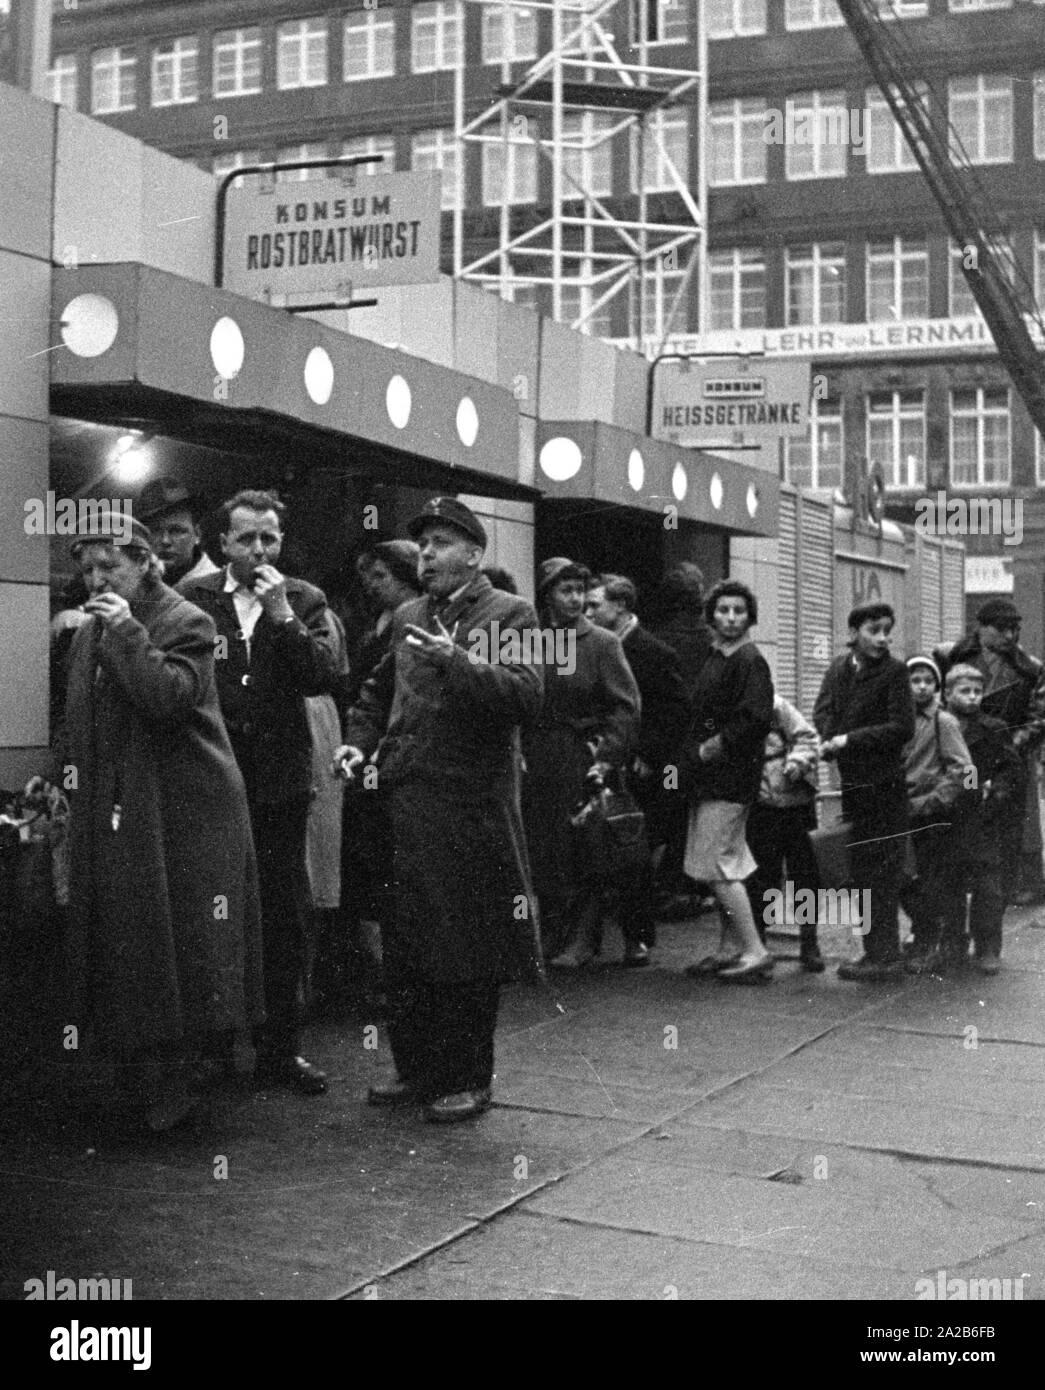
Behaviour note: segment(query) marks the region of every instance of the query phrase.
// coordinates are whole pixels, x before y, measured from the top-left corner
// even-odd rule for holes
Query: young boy
[[[913,940],[907,952],[906,967],[909,973],[922,974],[936,967],[942,924],[940,913],[941,894],[950,871],[951,813],[963,791],[971,761],[957,718],[940,707],[941,670],[932,658],[919,654],[906,662],[915,710],[915,733],[904,751],[911,837],[917,876],[904,896],[903,904],[911,918]]]
[[[839,966],[839,978],[856,981],[897,981],[905,977],[899,941],[898,902],[907,816],[907,803],[903,749],[914,733],[914,714],[906,666],[888,653],[896,615],[890,605],[881,602],[854,607],[848,617],[850,651],[836,659],[826,671],[812,717],[821,738],[821,758],[837,759],[842,789],[842,814],[853,830],[849,853],[853,888],[871,891],[870,927],[864,924],[864,957]]]
[[[983,674],[971,664],[960,663],[950,668],[946,680],[947,709],[957,717],[976,774],[974,788],[958,801],[950,845],[949,872],[941,877],[939,888],[943,931],[941,947],[942,963],[961,966],[969,957],[965,926],[966,893],[971,893],[970,926],[978,967],[983,974],[996,975],[1000,968],[1003,917],[1006,899],[1002,881],[1004,834],[1014,799],[1022,795],[1022,767],[1007,727],[999,720],[980,713],[985,684]]]

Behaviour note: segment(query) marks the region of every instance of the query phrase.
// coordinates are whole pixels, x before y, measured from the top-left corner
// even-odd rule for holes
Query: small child
[[[1000,968],[1003,917],[1006,899],[1002,882],[1003,832],[1013,799],[1022,795],[1022,766],[1008,729],[1001,721],[979,712],[984,690],[984,676],[974,665],[959,663],[951,668],[946,679],[947,709],[957,717],[976,774],[974,789],[957,801],[948,857],[948,872],[939,878],[940,907],[943,923],[941,950],[944,963],[961,966],[969,957],[965,928],[966,893],[971,893],[970,926],[978,967],[983,974],[996,975]]]
[[[942,684],[939,667],[931,657],[919,654],[906,660],[915,711],[915,733],[904,749],[910,828],[916,876],[903,892],[903,904],[911,919],[913,938],[906,951],[906,968],[912,974],[922,974],[936,968],[942,928],[940,905],[946,879],[952,871],[949,852],[952,812],[962,793],[971,760],[956,716],[941,708],[939,694]]]

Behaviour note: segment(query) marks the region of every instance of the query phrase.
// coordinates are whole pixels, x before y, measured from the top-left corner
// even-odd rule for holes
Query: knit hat
[[[407,584],[420,594],[422,590],[418,575],[420,556],[420,548],[414,541],[398,539],[375,544],[368,553],[375,560],[381,560],[396,579]]]
[[[538,570],[536,592],[538,600],[542,599],[548,589],[561,579],[578,579],[586,586],[591,576],[589,570],[584,566],[566,557],[553,557],[541,562]]]
[[[906,665],[909,671],[917,667],[927,667],[933,673],[938,689],[942,688],[942,680],[940,668],[932,658],[926,655],[917,655],[907,658]]]
[[[82,517],[69,549],[75,555],[80,548],[89,543],[100,543],[152,552],[153,548],[150,533],[140,521],[132,517],[130,507],[123,509],[105,500],[94,507],[92,514]]]
[[[1021,615],[1012,601],[1002,598],[996,598],[987,601],[980,609],[977,614],[977,621],[982,625],[996,626],[1021,623]]]

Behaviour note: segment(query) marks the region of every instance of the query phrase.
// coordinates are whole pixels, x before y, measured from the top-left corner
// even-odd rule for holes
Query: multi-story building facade
[[[1040,649],[1044,640],[1045,447],[1004,371],[972,298],[942,218],[833,0],[651,0],[645,10],[652,51],[673,67],[698,66],[697,17],[705,14],[709,55],[709,117],[702,133],[690,100],[656,117],[676,166],[697,178],[703,144],[709,193],[706,337],[696,340],[701,282],[675,256],[646,279],[642,319],[647,351],[671,345],[810,358],[816,384],[809,441],[792,442],[783,461],[789,482],[825,492],[845,487],[873,461],[884,470],[889,516],[914,521],[918,499],[945,490],[949,499],[1025,500],[1021,534],[968,534],[970,610],[988,593],[1014,592],[1026,613],[1028,643]],[[208,3],[55,0],[51,78],[54,99],[103,118],[127,132],[219,173],[255,161],[378,152],[396,169],[442,169],[445,214],[461,202],[469,253],[496,245],[501,201],[511,203],[513,231],[538,218],[549,197],[549,168],[531,144],[514,144],[506,168],[501,148],[455,144],[454,72],[463,55],[466,114],[478,113],[499,87],[505,50],[517,74],[550,44],[550,12],[472,4],[451,0],[381,0],[323,8],[306,0],[212,0]],[[1005,232],[1004,247],[1025,272],[1040,302],[1045,300],[1045,0],[880,0],[932,101],[944,104]],[[623,217],[633,216],[642,178],[654,217],[676,221],[683,210],[652,147],[640,165],[634,142],[623,136],[591,152],[585,180]],[[620,341],[636,338],[635,306],[620,296],[588,321],[587,329]],[[635,39],[639,8],[622,4],[617,40],[624,47]],[[540,289],[525,287],[526,298],[547,310]],[[563,313],[581,313],[580,293]]]

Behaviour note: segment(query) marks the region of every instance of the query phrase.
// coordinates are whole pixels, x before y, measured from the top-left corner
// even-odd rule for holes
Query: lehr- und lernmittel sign
[[[437,173],[370,175],[359,172],[352,184],[325,174],[300,182],[262,185],[258,178],[245,178],[243,187],[227,189],[223,288],[251,297],[342,294],[347,286],[357,289],[434,282],[439,278],[441,175]]]
[[[656,438],[689,447],[727,449],[731,447],[775,444],[780,437],[805,437],[809,423],[810,367],[808,361],[771,360],[761,357],[719,357],[682,360],[664,359],[655,365],[651,433]]]

